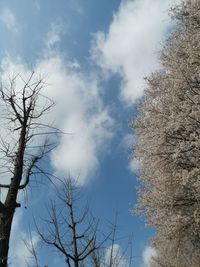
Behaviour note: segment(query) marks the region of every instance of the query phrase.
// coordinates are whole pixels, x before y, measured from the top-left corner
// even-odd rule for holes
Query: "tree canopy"
[[[187,0],[172,10],[172,17],[176,23],[176,29],[167,40],[161,54],[160,61],[162,68],[146,79],[147,85],[144,96],[144,101],[141,101],[139,114],[137,120],[131,124],[138,135],[138,142],[136,148],[136,157],[139,162],[141,172],[140,175],[141,184],[139,192],[139,203],[137,207],[137,211],[141,215],[146,217],[148,224],[157,229],[157,234],[154,239],[153,244],[157,251],[157,256],[151,266],[197,266],[200,261],[200,169],[200,58],[200,2]]]

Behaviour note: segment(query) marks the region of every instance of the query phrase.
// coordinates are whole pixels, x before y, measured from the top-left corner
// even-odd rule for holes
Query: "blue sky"
[[[145,266],[151,253],[148,242],[153,234],[153,229],[145,228],[143,220],[131,215],[130,211],[137,200],[136,189],[138,184],[136,176],[137,170],[137,162],[130,158],[132,145],[136,139],[128,126],[128,122],[136,116],[137,100],[142,97],[145,86],[143,77],[159,68],[158,53],[162,43],[168,32],[173,26],[170,21],[167,10],[171,5],[180,1],[166,0],[126,0],[61,0],[57,1],[47,0],[35,0],[31,1],[23,0],[1,0],[0,5],[0,26],[1,36],[0,49],[1,73],[4,78],[14,72],[20,72],[26,77],[28,71],[32,68],[48,77],[49,88],[45,88],[45,93],[53,99],[57,105],[50,115],[45,118],[49,122],[53,120],[56,126],[72,134],[61,137],[59,145],[51,155],[48,164],[57,175],[66,176],[70,174],[74,177],[80,176],[79,184],[83,187],[87,196],[91,201],[95,214],[104,220],[113,218],[116,207],[119,211],[119,221],[122,235],[133,235],[133,243],[135,260],[133,265],[137,267]],[[27,230],[33,215],[37,216],[38,207],[43,210],[41,203],[47,201],[48,195],[43,194],[45,189],[32,189],[26,202],[27,208],[17,212],[12,237],[12,246],[15,251],[10,254],[12,266],[16,266],[19,261],[21,266],[25,266],[25,257],[29,257],[28,252],[18,253],[23,247],[23,242],[17,243],[18,238],[27,238]],[[51,253],[45,251],[42,261],[53,262]],[[34,236],[36,244],[38,237]],[[57,262],[58,267],[63,264]],[[23,218],[27,218],[25,223]],[[54,264],[48,266],[57,266]]]

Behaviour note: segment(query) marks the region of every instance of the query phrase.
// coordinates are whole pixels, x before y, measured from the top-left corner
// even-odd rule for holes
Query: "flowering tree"
[[[145,97],[140,106],[140,111],[137,119],[132,125],[138,135],[138,142],[136,148],[136,157],[139,161],[141,173],[140,175],[141,185],[139,192],[139,203],[137,207],[137,211],[141,215],[146,217],[149,224],[157,229],[157,235],[153,242],[158,254],[151,266],[196,266],[200,261],[200,41],[200,1],[185,0],[180,6],[176,6],[172,11],[172,18],[177,21],[177,26],[176,30],[167,41],[161,55],[160,61],[162,65],[162,69],[152,74],[147,80],[147,87],[145,91]]]

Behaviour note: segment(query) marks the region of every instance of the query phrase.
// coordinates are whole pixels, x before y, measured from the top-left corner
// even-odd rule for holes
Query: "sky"
[[[47,78],[49,86],[44,88],[44,93],[54,100],[56,107],[44,118],[48,122],[54,122],[55,126],[69,134],[61,135],[58,146],[50,155],[49,160],[46,164],[47,168],[60,177],[79,177],[78,182],[92,204],[92,208],[97,216],[104,220],[113,220],[116,208],[119,213],[120,236],[133,236],[134,267],[148,267],[149,259],[154,252],[149,243],[155,230],[145,227],[145,220],[132,215],[131,211],[137,200],[136,192],[138,185],[138,164],[131,154],[131,148],[136,141],[136,137],[128,126],[129,122],[137,116],[137,102],[142,98],[145,87],[144,77],[159,69],[159,52],[165,39],[174,27],[168,14],[169,7],[181,1],[175,0],[82,0],[28,0],[1,0],[0,5],[0,29],[1,33],[0,52],[0,68],[2,81],[14,73],[19,73],[25,78],[32,69]],[[10,260],[12,266],[25,266],[30,257],[24,246],[23,240],[29,237],[28,229],[34,217],[43,212],[49,197],[53,197],[51,191],[44,188],[34,188],[20,198],[23,204],[21,209],[16,212],[12,232]],[[47,248],[40,259],[49,266],[64,266]],[[33,240],[36,247],[40,246],[39,239],[33,228]],[[116,243],[116,249],[121,246]],[[126,266],[125,259],[122,267]]]

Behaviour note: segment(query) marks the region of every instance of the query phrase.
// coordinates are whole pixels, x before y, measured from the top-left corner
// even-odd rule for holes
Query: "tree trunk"
[[[11,182],[8,191],[5,202],[5,204],[4,204],[0,202],[0,267],[7,267],[8,265],[8,257],[9,245],[11,229],[14,213],[16,207],[20,207],[20,205],[16,202],[20,184],[22,178],[23,170],[23,163],[25,146],[26,126],[25,124],[22,128],[19,141],[18,151],[16,156],[13,179],[11,177]]]
[[[4,213],[0,213],[0,267],[7,267],[8,265],[8,258],[9,244],[11,228],[14,212],[15,211],[13,211],[6,214]]]

